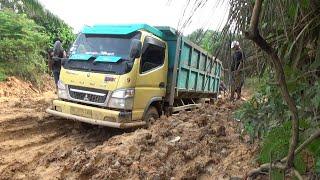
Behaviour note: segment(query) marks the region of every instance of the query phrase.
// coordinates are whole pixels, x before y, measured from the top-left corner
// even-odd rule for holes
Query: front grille
[[[108,92],[107,91],[90,88],[86,88],[74,86],[69,86],[69,94],[71,98],[84,102],[98,103],[101,104],[105,102],[107,97]]]

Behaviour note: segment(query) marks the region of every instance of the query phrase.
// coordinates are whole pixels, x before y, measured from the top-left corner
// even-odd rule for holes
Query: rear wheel
[[[148,127],[153,124],[155,120],[159,118],[159,114],[157,110],[154,106],[151,106],[147,111],[143,119],[146,123],[147,128]]]

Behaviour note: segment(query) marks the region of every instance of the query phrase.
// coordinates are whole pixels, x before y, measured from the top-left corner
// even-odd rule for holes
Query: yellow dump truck
[[[58,116],[87,123],[118,128],[128,128],[147,125],[164,113],[168,115],[181,110],[197,107],[200,98],[212,98],[216,96],[218,91],[221,71],[221,62],[196,45],[177,33],[172,27],[154,27],[144,24],[135,24],[131,25],[97,25],[84,27],[70,49],[69,57],[62,60],[62,66],[58,88],[58,99],[54,100],[51,107],[45,112]]]

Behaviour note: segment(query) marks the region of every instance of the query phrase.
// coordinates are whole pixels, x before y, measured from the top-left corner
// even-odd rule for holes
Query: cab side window
[[[148,44],[143,54],[142,55],[141,60],[140,73],[144,73],[156,68],[162,66],[164,62],[165,52],[165,47],[163,47],[153,44]]]

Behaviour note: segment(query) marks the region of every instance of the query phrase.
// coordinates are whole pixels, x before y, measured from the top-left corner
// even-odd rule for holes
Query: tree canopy
[[[53,42],[55,38],[59,38],[63,40],[64,44],[64,48],[68,48],[73,41],[74,41],[75,37],[74,33],[72,32],[72,28],[68,25],[62,20],[52,13],[44,8],[37,0],[1,0],[0,2],[2,10],[3,9],[8,9],[13,11],[19,14],[24,14],[30,19],[34,20],[34,22],[40,26],[45,27],[41,30],[49,36],[48,45],[48,46],[52,46]]]
[[[196,44],[197,44],[203,48],[207,51],[213,54],[215,54],[218,49],[223,45],[223,40],[222,33],[218,31],[208,30],[204,31],[203,29],[199,29],[197,30],[196,30],[189,35],[188,36],[189,39]]]
[[[64,47],[66,50],[73,41],[74,41],[75,37],[70,26],[46,9],[36,0],[0,0],[0,64],[1,62],[0,71],[0,80],[4,80],[7,75],[16,75],[32,81],[33,82],[39,82],[39,76],[47,71],[46,64],[47,52],[48,48],[52,47],[54,42],[53,42],[55,38],[60,38],[64,43]]]
[[[17,75],[21,77],[25,77],[30,80],[35,81],[38,73],[45,72],[46,69],[43,55],[45,52],[44,46],[45,48],[50,37],[47,34],[43,33],[43,27],[39,26],[32,20],[28,18],[24,15],[17,14],[11,11],[5,11],[0,11],[0,65],[1,63],[0,72],[0,77],[4,78],[5,75]]]

